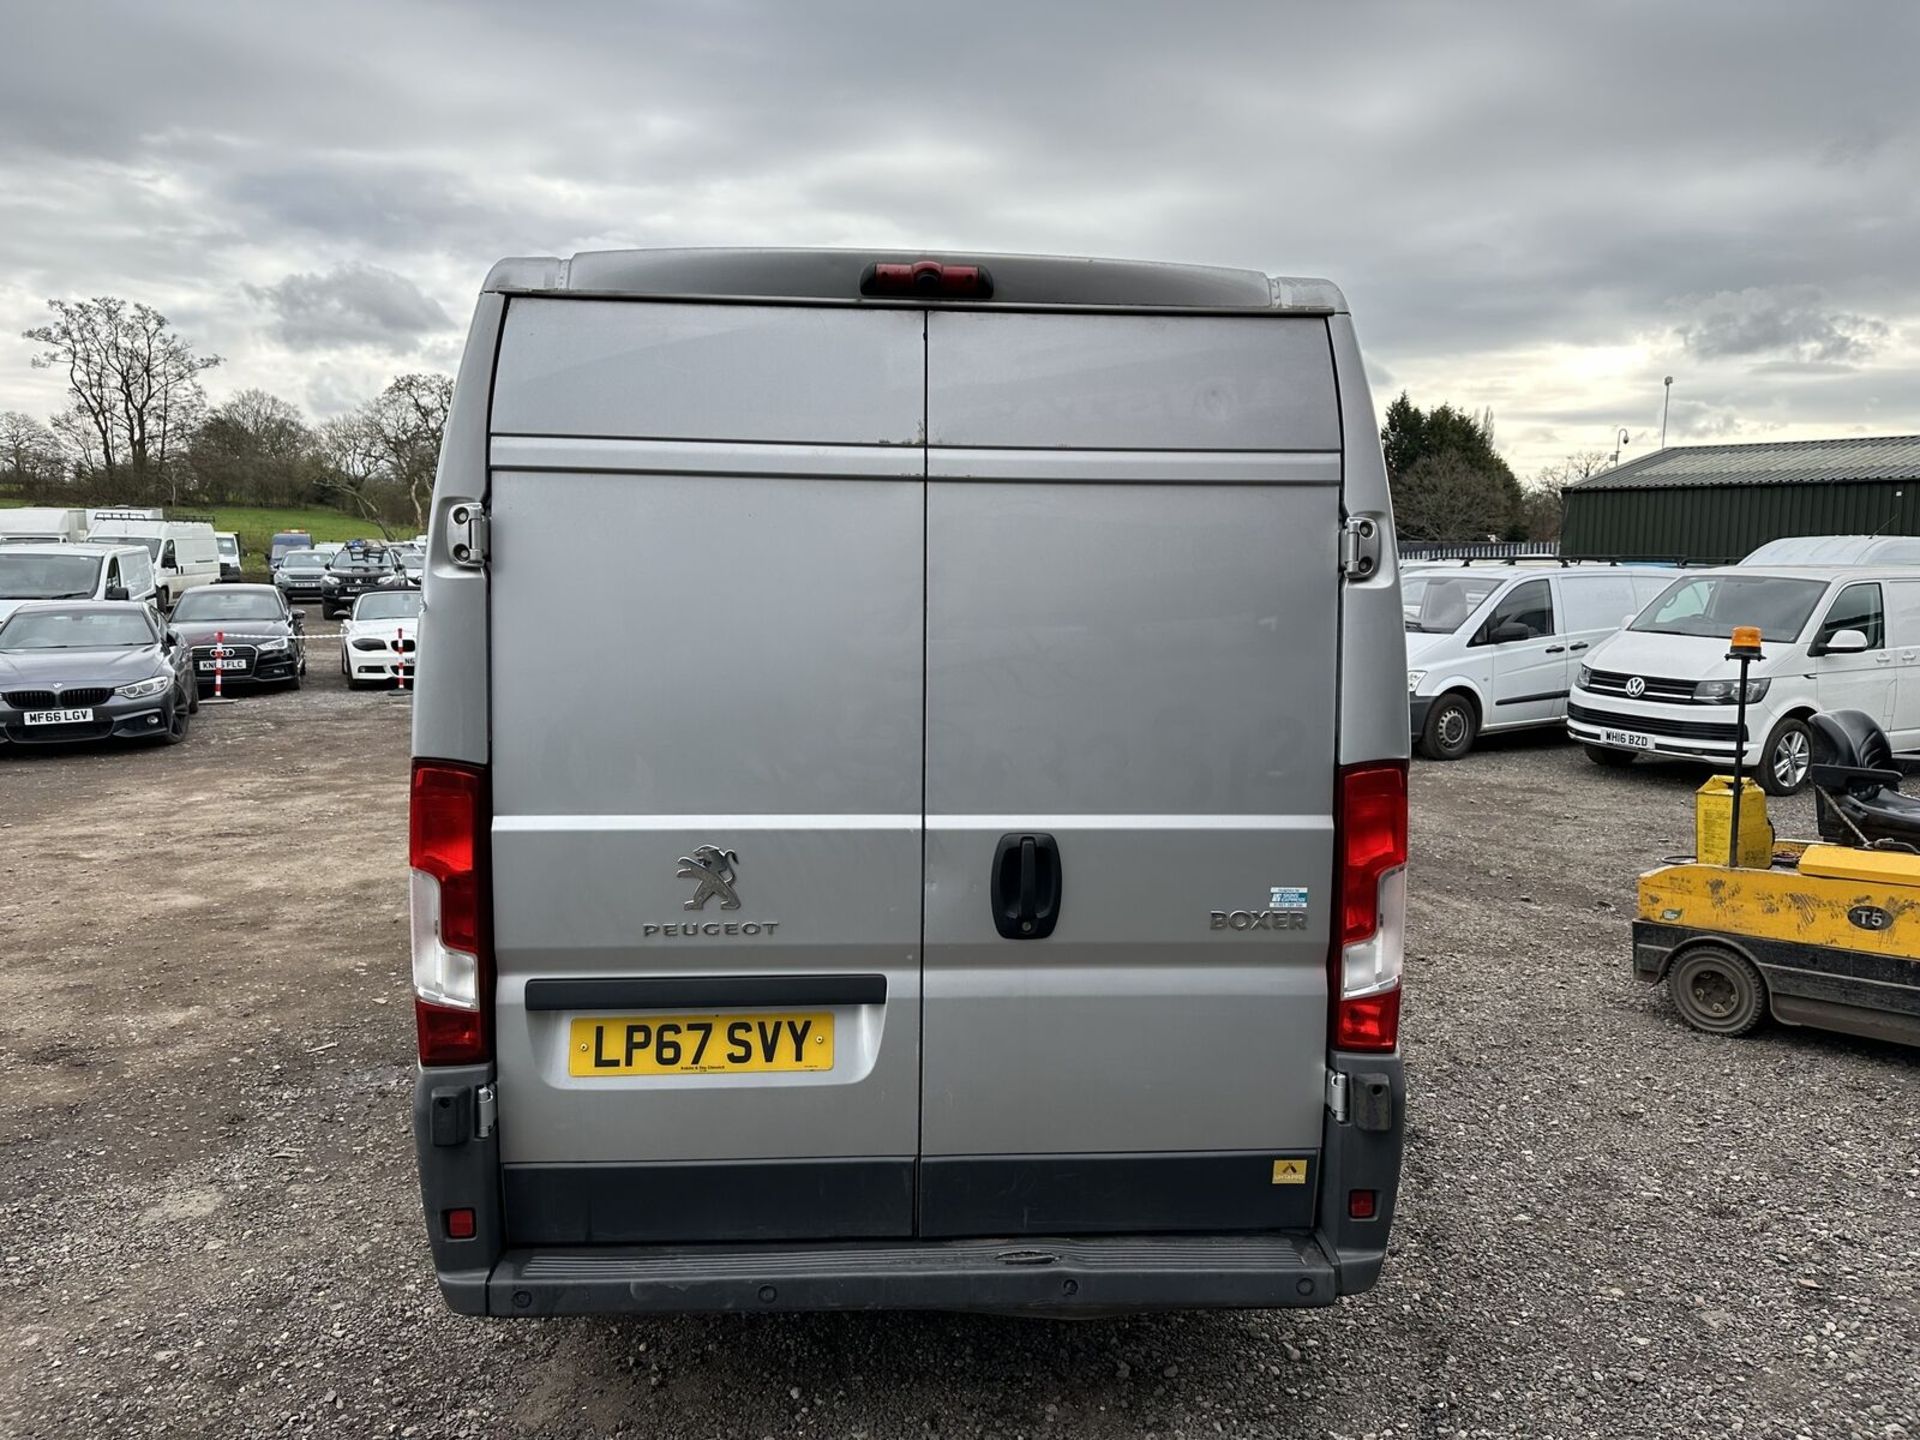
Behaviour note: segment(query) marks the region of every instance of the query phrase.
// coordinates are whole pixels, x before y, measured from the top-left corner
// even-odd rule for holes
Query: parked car
[[[363,594],[357,600],[341,631],[340,668],[352,688],[393,681],[403,673],[414,676],[418,620],[423,597],[418,589],[384,589]]]
[[[417,586],[423,582],[426,560],[424,547],[410,544],[394,546],[396,555],[406,583]]]
[[[370,542],[350,542],[335,555],[322,579],[322,612],[328,619],[345,614],[360,595],[397,582],[404,583],[405,575],[394,547]]]
[[[244,554],[236,532],[215,532],[220,565],[220,577],[222,581],[231,582],[238,581],[242,573]]]
[[[186,665],[186,654],[149,605],[93,601],[85,602],[33,602],[18,607],[0,626],[0,740],[13,745],[116,738],[176,743],[187,738],[190,715],[199,708]]]
[[[293,553],[314,548],[311,534],[304,530],[290,530],[274,533],[269,544],[269,571],[276,574],[288,556]]]
[[[325,592],[324,580],[328,572],[329,558],[313,548],[286,552],[273,572],[273,583],[280,593],[291,602],[320,600]]]
[[[1616,566],[1552,568],[1422,568],[1402,578],[1402,595],[1407,637],[1410,730],[1424,756],[1442,761],[1468,754],[1481,734],[1564,724],[1572,671],[1591,647],[1608,637],[1670,581],[1673,570]]]
[[[273,585],[245,584],[202,589],[183,597],[172,614],[172,628],[191,651],[191,668],[203,693],[212,686],[216,672],[223,685],[284,685],[298,690],[307,668],[302,616]]]
[[[1729,764],[1737,748],[1758,782],[1773,795],[1792,794],[1807,783],[1813,758],[1810,716],[1839,709],[1863,711],[1886,731],[1895,751],[1920,749],[1920,568],[1866,566],[1776,567],[1745,565],[1680,573],[1625,629],[1589,654],[1577,674],[1568,711],[1570,732],[1597,764],[1624,765],[1645,754]],[[1749,671],[1745,736],[1737,733],[1738,666],[1725,655],[1736,625],[1761,628],[1764,656]]]
[[[42,543],[0,547],[0,620],[26,601],[97,599],[152,604],[156,594],[153,571],[148,553],[142,546]]]
[[[608,253],[502,263],[482,292],[453,396],[433,500],[412,775],[412,942],[420,1064],[413,1112],[425,1213],[443,1295],[474,1313],[892,1308],[1089,1310],[1327,1305],[1373,1285],[1385,1258],[1404,1133],[1398,1026],[1407,824],[1403,621],[1378,429],[1347,304],[1333,285],[1239,270],[1079,259],[713,250]],[[619,564],[581,563],[581,534],[620,536]]]

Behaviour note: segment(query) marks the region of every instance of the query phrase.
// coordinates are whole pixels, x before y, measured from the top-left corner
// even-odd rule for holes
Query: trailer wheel
[[[1429,711],[1420,738],[1420,750],[1427,758],[1444,761],[1459,759],[1470,751],[1477,736],[1479,720],[1472,702],[1464,695],[1454,692],[1442,696],[1435,701]]]
[[[1667,979],[1668,996],[1675,1010],[1689,1026],[1706,1033],[1731,1037],[1745,1035],[1757,1027],[1766,1014],[1767,1002],[1765,983],[1754,964],[1735,951],[1722,945],[1702,944],[1689,949],[1671,965]]]

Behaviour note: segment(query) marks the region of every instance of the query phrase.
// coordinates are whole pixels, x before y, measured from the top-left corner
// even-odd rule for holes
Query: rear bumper
[[[876,1242],[803,1246],[575,1247],[508,1250],[484,1286],[485,1313],[496,1315],[803,1310],[1085,1311],[1198,1308],[1279,1308],[1330,1304],[1337,1296],[1334,1266],[1308,1235],[1239,1235]]]

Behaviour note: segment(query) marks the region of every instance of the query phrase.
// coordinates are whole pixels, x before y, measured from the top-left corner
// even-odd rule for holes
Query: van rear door
[[[918,1132],[923,741],[924,324],[918,311],[515,298],[505,319],[492,416],[491,698],[496,1052],[507,1242],[520,1245],[911,1235]]]
[[[1341,432],[1327,327],[1319,318],[939,312],[928,315],[926,938],[920,1233],[931,1236],[1257,1230],[1311,1226],[1324,1115],[1341,514]]]

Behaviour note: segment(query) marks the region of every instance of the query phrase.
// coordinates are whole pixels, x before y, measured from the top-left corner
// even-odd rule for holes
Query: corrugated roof
[[[1920,480],[1920,435],[1698,446],[1669,447],[1568,486],[1569,490],[1603,490],[1664,487],[1805,484],[1849,481]]]

